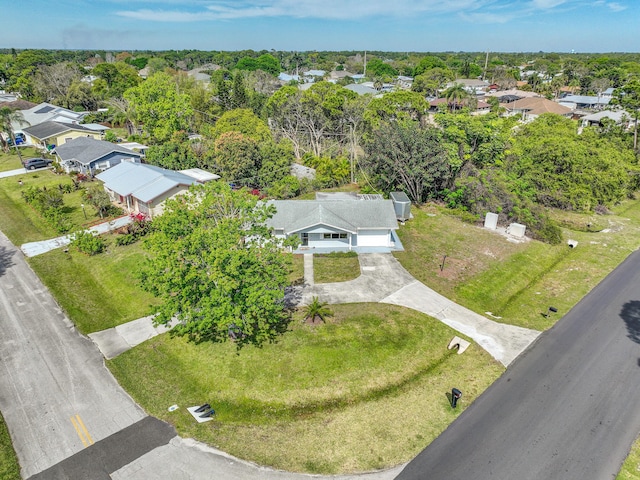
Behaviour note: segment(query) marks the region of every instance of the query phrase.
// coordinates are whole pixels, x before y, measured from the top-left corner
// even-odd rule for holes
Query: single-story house
[[[573,95],[567,95],[559,100],[559,103],[573,110],[578,109],[601,109],[606,107],[611,102],[611,97],[603,96],[574,95]]]
[[[113,143],[96,139],[92,137],[84,136],[67,141],[63,144],[57,147],[55,151],[59,163],[66,172],[70,172],[74,171],[90,175],[94,174],[98,171],[106,170],[124,161],[129,162],[140,163],[142,154]]]
[[[522,115],[522,120],[529,121],[544,113],[553,113],[567,117],[571,117],[572,113],[572,109],[541,97],[531,97],[529,98],[524,98],[512,102],[501,104],[501,106],[505,108],[507,115]]]
[[[58,147],[75,138],[84,137],[90,137],[99,141],[102,134],[101,130],[92,129],[82,125],[52,121],[47,121],[30,127],[23,128],[22,131],[26,136],[28,145],[36,145],[49,150],[49,146]]]
[[[613,121],[617,124],[621,124],[626,121],[633,125],[632,116],[627,112],[623,110],[606,110],[594,113],[584,116],[580,118],[582,128],[583,127],[599,125],[603,125],[602,124],[603,119],[607,118]]]
[[[468,93],[476,95],[483,95],[487,90],[489,86],[489,82],[485,80],[477,79],[469,79],[461,78],[449,83],[445,85],[445,90],[452,87],[456,85],[462,85],[463,87]]]
[[[350,84],[343,87],[354,92],[358,94],[359,95],[364,95],[368,94],[373,95],[377,95],[378,91],[374,88],[363,84]]]
[[[491,105],[481,100],[476,101],[475,109],[474,109],[469,112],[473,115],[481,115],[489,113],[491,109]],[[429,104],[430,105],[429,112],[437,112],[442,104],[448,106],[448,100],[445,98],[439,98],[430,101]],[[454,106],[456,110],[466,108],[472,106],[463,101],[459,105],[455,104]]]
[[[104,183],[104,187],[113,202],[118,203],[130,213],[142,213],[151,218],[162,214],[166,200],[186,192],[191,185],[214,179],[219,176],[197,169],[193,169],[183,172],[192,172],[193,176],[184,173],[166,169],[152,165],[137,163],[123,162],[95,176]]]
[[[282,239],[296,235],[300,241],[300,250],[332,251],[366,251],[402,249],[395,230],[399,229],[392,200],[374,199],[345,198],[337,200],[333,199],[317,200],[276,200],[268,202],[276,208],[276,213],[267,222],[277,237]]]
[[[152,165],[124,162],[95,176],[104,183],[104,188],[113,202],[117,203],[131,213],[143,213],[150,218],[161,215],[164,209],[164,203],[168,198],[172,198],[187,191],[192,184],[197,183],[196,179],[185,174]]]
[[[88,112],[75,112],[71,110],[44,102],[27,109],[19,110],[26,124],[13,124],[15,132],[26,125],[33,126],[49,121],[59,122],[72,124],[76,124],[81,122]]]

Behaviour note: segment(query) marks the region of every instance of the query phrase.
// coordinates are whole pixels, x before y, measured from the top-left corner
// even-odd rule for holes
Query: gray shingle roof
[[[180,185],[189,186],[197,183],[195,179],[181,173],[151,165],[127,162],[123,162],[95,176],[102,181],[107,188],[123,196],[129,195],[147,203]]]
[[[116,144],[88,137],[80,137],[68,141],[62,145],[56,147],[56,153],[62,161],[74,160],[84,165],[88,165],[92,162],[101,158],[113,152],[119,152],[130,157],[141,158],[140,154],[128,149],[121,147]]]
[[[80,131],[91,133],[95,133],[95,131],[80,125],[74,124],[69,124],[61,122],[47,121],[36,125],[24,128],[23,131],[40,140],[45,140],[51,137],[71,130]]]
[[[285,200],[268,202],[276,207],[276,214],[266,223],[274,229],[283,229],[285,234],[291,234],[318,225],[324,225],[348,232],[355,233],[359,230],[376,229],[397,229],[398,227],[394,208],[391,200]]]

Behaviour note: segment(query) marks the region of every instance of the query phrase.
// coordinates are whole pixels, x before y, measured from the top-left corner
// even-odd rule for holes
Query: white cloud
[[[566,0],[532,0],[531,4],[534,8],[541,9],[549,9],[554,8],[563,4],[566,3]]]
[[[160,9],[146,8],[135,10],[123,10],[115,13],[120,16],[142,20],[170,22],[182,22],[206,20],[223,20],[247,18],[270,17],[312,18],[338,20],[354,20],[376,16],[409,17],[420,14],[461,13],[470,13],[476,10],[495,3],[495,0],[452,0],[444,2],[440,0],[370,0],[366,3],[359,0],[279,0],[266,1],[250,0],[236,2],[220,1],[208,1],[188,2],[184,0],[161,0],[157,1],[143,0],[145,4],[153,3],[159,6],[171,6],[175,8]],[[195,6],[200,8],[187,8]],[[110,0],[118,2],[122,0]]]
[[[611,2],[606,4],[612,11],[617,12],[625,10],[627,7],[616,2]]]

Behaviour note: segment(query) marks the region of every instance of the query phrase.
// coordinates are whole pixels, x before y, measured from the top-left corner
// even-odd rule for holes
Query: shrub
[[[76,247],[81,252],[91,256],[101,253],[105,250],[106,246],[105,240],[99,236],[87,231],[81,231],[74,234],[71,242],[71,246]]]
[[[115,242],[117,246],[122,246],[129,245],[135,242],[138,239],[132,234],[122,234],[117,237],[116,238]]]

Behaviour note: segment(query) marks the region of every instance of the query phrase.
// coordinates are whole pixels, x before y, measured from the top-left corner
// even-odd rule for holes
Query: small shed
[[[392,200],[397,220],[403,222],[411,218],[410,208],[411,202],[408,196],[404,192],[398,191],[400,192],[390,192],[390,199]]]

